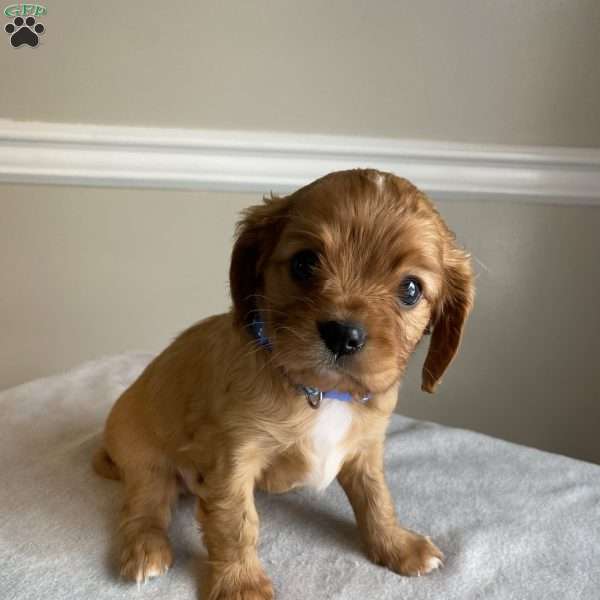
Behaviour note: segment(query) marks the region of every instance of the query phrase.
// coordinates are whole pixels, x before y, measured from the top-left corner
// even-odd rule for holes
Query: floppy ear
[[[422,390],[432,394],[437,384],[457,352],[460,342],[464,325],[473,304],[474,294],[473,272],[468,254],[456,247],[453,237],[448,231],[444,259],[444,290],[443,295],[433,320],[433,329],[428,353],[424,365],[422,375]]]
[[[262,268],[266,260],[275,247],[285,223],[290,203],[289,199],[272,196],[264,199],[264,204],[251,207],[244,212],[242,220],[238,223],[236,234],[236,240],[233,248],[229,273],[231,294],[235,319],[239,324],[247,324],[256,308],[255,301],[255,295],[262,289]]]

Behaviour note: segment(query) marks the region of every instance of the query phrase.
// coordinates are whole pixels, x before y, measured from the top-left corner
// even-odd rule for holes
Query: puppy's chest
[[[352,424],[353,412],[349,403],[332,399],[327,399],[319,407],[317,417],[308,436],[308,454],[307,458],[308,470],[305,474],[303,481],[297,482],[301,485],[307,485],[321,490],[328,486],[336,476],[344,460],[347,450],[347,437]]]
[[[352,451],[353,445],[349,436],[355,416],[352,408],[349,403],[332,399],[324,399],[315,413],[315,417],[309,429],[302,434],[295,444],[288,446],[272,458],[269,466],[261,475],[257,482],[258,486],[266,491],[277,493],[282,493],[296,487],[308,486],[321,490],[328,486],[337,475],[348,453]],[[353,438],[359,438],[360,431],[353,433]]]

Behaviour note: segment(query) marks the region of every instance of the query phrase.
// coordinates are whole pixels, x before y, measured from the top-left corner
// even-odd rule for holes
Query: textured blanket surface
[[[600,467],[475,434],[396,416],[391,423],[386,449],[387,476],[401,520],[407,527],[431,535],[447,557],[444,569],[422,578],[403,578],[370,563],[363,554],[349,505],[336,482],[321,494],[303,490],[280,496],[256,495],[261,522],[260,554],[280,600],[453,599],[551,600],[600,598]],[[169,573],[140,587],[118,580],[116,559],[117,541],[116,531],[122,492],[120,483],[97,478],[89,464],[110,405],[149,361],[150,356],[137,354],[112,357],[87,364],[68,373],[19,386],[0,394],[0,589],[1,599],[199,599],[206,556],[194,523],[192,499],[180,503],[171,531],[176,560]]]

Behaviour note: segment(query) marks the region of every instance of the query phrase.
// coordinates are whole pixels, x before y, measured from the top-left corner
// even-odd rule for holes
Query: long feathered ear
[[[264,199],[264,204],[251,207],[244,212],[242,220],[238,223],[235,242],[232,253],[229,276],[231,293],[235,318],[239,324],[247,324],[250,319],[255,308],[255,295],[261,291],[262,285],[262,268],[266,260],[275,247],[285,223],[290,204],[289,199],[273,196]]]
[[[422,375],[422,390],[432,393],[445,371],[456,354],[460,343],[465,322],[473,305],[475,291],[474,286],[472,269],[469,254],[456,247],[453,235],[446,230],[446,248],[444,254],[444,292],[433,319],[433,330],[428,353],[424,365]]]

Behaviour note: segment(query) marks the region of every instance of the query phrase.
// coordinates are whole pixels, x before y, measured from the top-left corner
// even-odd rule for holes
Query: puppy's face
[[[232,261],[231,284],[237,316],[243,325],[259,313],[272,347],[272,362],[294,382],[327,390],[333,388],[361,395],[383,392],[400,379],[408,358],[430,323],[434,323],[434,337],[424,371],[424,389],[431,391],[457,349],[462,326],[472,303],[472,278],[467,256],[455,247],[452,236],[426,197],[405,180],[369,169],[330,174],[288,197],[271,199],[264,206],[251,208],[241,226]]]

